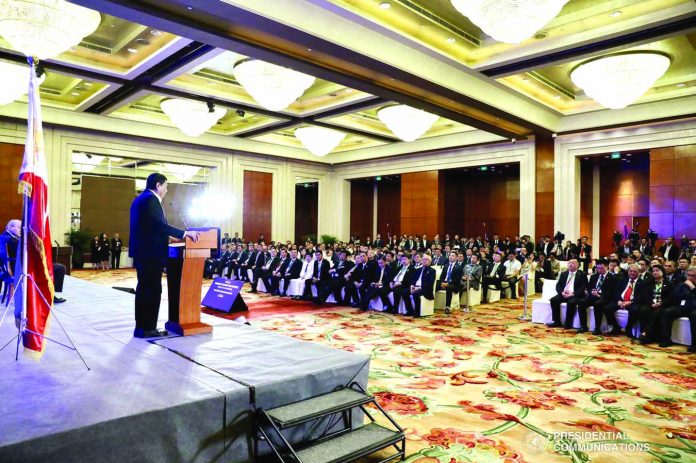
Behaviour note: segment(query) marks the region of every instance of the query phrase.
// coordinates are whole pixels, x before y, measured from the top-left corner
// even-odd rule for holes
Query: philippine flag
[[[26,348],[40,352],[43,347],[43,338],[54,295],[51,239],[48,206],[47,172],[41,116],[41,107],[34,60],[30,58],[31,72],[28,96],[29,103],[28,114],[28,129],[23,162],[19,176],[19,192],[25,196],[23,216],[26,221],[26,234],[23,231],[18,251],[14,286],[18,288],[15,303],[17,318],[21,317],[22,305],[22,296],[26,293],[26,330],[23,343]],[[24,257],[26,257],[26,277],[23,282],[26,286],[26,291],[18,286],[24,269]],[[26,240],[27,254],[23,255],[24,240]]]

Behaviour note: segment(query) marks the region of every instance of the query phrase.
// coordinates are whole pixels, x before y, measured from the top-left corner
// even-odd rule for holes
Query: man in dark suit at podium
[[[133,202],[130,209],[130,225],[129,256],[133,258],[138,280],[135,299],[135,315],[136,325],[133,336],[143,338],[166,336],[168,331],[157,329],[156,325],[158,317],[162,289],[161,280],[165,261],[168,256],[168,236],[183,239],[189,238],[197,243],[199,236],[198,232],[181,230],[168,224],[161,203],[167,192],[167,177],[158,173],[153,173],[148,176],[145,189]]]

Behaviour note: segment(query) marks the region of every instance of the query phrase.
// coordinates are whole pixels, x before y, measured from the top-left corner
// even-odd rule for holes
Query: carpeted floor
[[[684,346],[662,349],[631,344],[627,339],[577,335],[573,331],[553,330],[516,319],[523,307],[512,301],[477,307],[473,313],[438,314],[427,319],[413,319],[343,308],[314,309],[309,304],[295,303],[290,314],[268,314],[254,324],[304,340],[372,355],[369,389],[408,432],[408,463],[506,462],[696,462],[696,356],[686,353]],[[110,278],[108,271],[94,276],[85,271],[74,275],[117,287],[135,278],[122,271]],[[243,294],[253,315],[255,303],[266,303],[263,296]]]

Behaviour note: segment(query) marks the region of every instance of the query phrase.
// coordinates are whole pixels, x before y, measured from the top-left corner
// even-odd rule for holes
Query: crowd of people
[[[292,296],[323,304],[331,294],[337,303],[367,310],[371,300],[378,296],[387,311],[395,313],[402,299],[409,315],[418,316],[420,296],[433,299],[433,287],[446,292],[445,313],[450,312],[453,293],[462,293],[469,288],[482,289],[482,302],[486,302],[490,288],[500,289],[507,281],[514,299],[524,291],[518,283],[525,273],[532,277],[539,293],[544,280],[557,280],[557,296],[551,299],[553,321],[548,326],[570,328],[577,310],[580,320],[579,333],[588,332],[587,307],[594,307],[596,321],[605,316],[612,329],[608,334],[615,335],[621,332],[614,315],[619,308],[629,310],[629,321],[624,333],[642,343],[659,342],[661,346],[671,345],[671,323],[682,315],[690,318],[693,331],[696,327],[696,241],[683,237],[679,247],[671,236],[653,253],[655,246],[650,237],[635,237],[617,242],[616,250],[603,258],[595,259],[587,236],[572,242],[559,232],[554,237],[544,236],[536,244],[527,236],[500,239],[499,235],[461,238],[457,235],[440,237],[406,235],[360,239],[353,237],[347,242],[337,242],[329,245],[307,242],[303,244],[267,242],[261,236],[255,243],[246,243],[236,232],[234,237],[224,234],[220,256],[207,262],[205,277],[219,275],[251,282],[251,292],[257,292],[259,280],[271,294],[285,297],[289,280],[300,279],[305,281],[303,294]],[[567,305],[566,325],[560,324],[560,305],[564,301]],[[441,266],[440,278],[435,282],[433,266]],[[561,272],[561,261],[567,262],[567,270]],[[632,333],[635,326],[640,326],[641,333]],[[593,334],[600,333],[597,325]]]

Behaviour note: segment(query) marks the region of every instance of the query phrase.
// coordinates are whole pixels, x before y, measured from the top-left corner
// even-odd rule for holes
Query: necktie
[[[598,290],[600,290],[603,282],[604,276],[605,275],[601,275],[598,280],[598,282],[596,288]]]
[[[565,287],[565,291],[568,291],[572,289],[575,275],[575,273],[571,273],[573,274],[569,274],[567,282]]]
[[[384,271],[384,266],[381,270],[379,282],[380,283],[384,282],[383,281]]]
[[[452,264],[450,262],[448,269],[446,277],[446,282],[450,283],[450,277],[452,268]]]
[[[634,280],[630,280],[629,284],[625,291],[624,292],[624,298],[623,298],[625,302],[631,301],[635,282]]]

